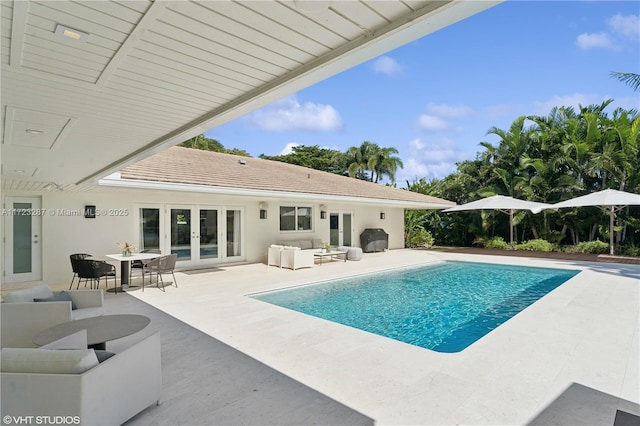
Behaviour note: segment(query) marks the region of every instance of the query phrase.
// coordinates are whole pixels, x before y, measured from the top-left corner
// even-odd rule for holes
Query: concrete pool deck
[[[212,398],[198,389],[198,380],[186,382],[175,377],[199,375],[200,384],[215,381],[218,388],[238,386],[211,369],[199,370],[199,363],[164,362],[185,347],[174,338],[190,326],[198,330],[202,340],[208,336],[259,362],[355,412],[330,410],[347,424],[581,424],[614,425],[617,410],[640,416],[639,349],[640,265],[562,261],[411,250],[398,250],[366,254],[360,262],[327,262],[317,267],[293,271],[256,264],[223,267],[175,274],[180,287],[167,287],[165,293],[153,288],[121,295],[107,294],[107,309],[119,311],[134,307],[132,297],[170,315],[160,327],[168,328],[163,335],[163,375],[165,400],[183,392],[190,395],[192,405],[168,404],[150,408],[129,422],[134,424],[231,424],[234,417],[217,418],[204,408],[202,417],[193,416],[193,406],[206,406]],[[576,269],[583,271],[460,353],[448,354],[434,352],[251,299],[248,294],[440,260],[457,260]],[[238,405],[238,424],[265,424],[265,417],[243,418]],[[295,423],[299,417],[288,417],[284,406],[278,424]],[[324,423],[316,417],[308,423]],[[196,356],[205,360],[206,352]],[[251,379],[243,378],[251,388]]]

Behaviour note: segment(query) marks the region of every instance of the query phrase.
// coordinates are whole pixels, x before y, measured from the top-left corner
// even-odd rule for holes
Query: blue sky
[[[547,115],[554,106],[596,105],[609,98],[616,100],[607,110],[610,114],[616,107],[640,109],[640,93],[609,76],[612,71],[640,73],[640,7],[637,1],[515,1],[503,3],[365,63],[224,125],[206,132],[206,136],[219,140],[225,147],[244,149],[256,158],[259,154],[276,155],[288,152],[293,144],[317,145],[342,151],[367,141],[398,149],[405,168],[397,172],[396,181],[399,187],[418,178],[441,178],[454,171],[456,162],[475,158],[482,141],[496,143],[498,139],[485,133],[494,126],[505,130],[520,115]]]

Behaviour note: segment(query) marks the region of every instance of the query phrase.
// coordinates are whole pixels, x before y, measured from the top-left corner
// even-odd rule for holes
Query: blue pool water
[[[432,350],[450,353],[462,350],[581,271],[463,262],[442,262],[416,268],[409,268],[261,294],[252,295],[256,299]]]

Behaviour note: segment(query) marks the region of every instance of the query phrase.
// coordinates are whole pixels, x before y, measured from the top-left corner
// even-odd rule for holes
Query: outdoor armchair
[[[162,276],[163,273],[171,273],[173,279],[173,283],[177,288],[177,283],[175,278],[174,271],[177,258],[177,254],[166,255],[155,258],[148,261],[143,272],[145,271],[150,274],[150,283],[152,283],[152,275],[156,273],[156,285],[163,291],[165,291],[164,286],[164,282]],[[144,278],[143,280],[142,290],[144,291]]]
[[[140,269],[142,275],[143,283],[144,287],[144,280],[145,270],[149,261],[150,260],[133,260],[131,263],[129,272],[129,282],[131,282],[132,275],[133,269]],[[161,251],[158,249],[147,249],[145,250],[141,250],[140,253],[148,253],[161,254]]]
[[[104,261],[85,259],[78,259],[76,262],[77,272],[79,281],[85,279],[85,287],[87,282],[90,283],[92,289],[95,282],[96,288],[99,288],[100,281],[104,276],[106,283],[106,287],[108,287],[108,278],[112,277],[114,281],[114,288],[117,293],[116,270],[115,266]]]
[[[77,260],[80,260],[85,259],[89,257],[92,257],[92,255],[85,253],[76,253],[70,255],[70,260],[72,268],[73,274],[73,276],[70,285],[69,290],[71,290],[74,281],[77,276],[78,278],[77,267]],[[80,282],[80,278],[78,281],[77,288],[76,287],[77,290]]]

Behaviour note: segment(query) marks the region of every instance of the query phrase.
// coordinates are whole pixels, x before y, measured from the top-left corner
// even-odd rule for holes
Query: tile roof
[[[225,188],[235,188],[248,190],[322,195],[324,199],[328,197],[374,199],[418,205],[424,204],[424,208],[449,207],[456,204],[446,200],[417,193],[294,165],[280,162],[180,147],[173,147],[122,169],[120,173],[121,179],[183,184]]]

